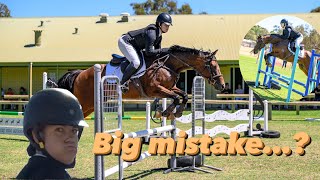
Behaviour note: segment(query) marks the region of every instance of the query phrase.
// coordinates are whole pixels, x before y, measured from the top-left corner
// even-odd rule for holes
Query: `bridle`
[[[214,61],[218,61],[215,59],[210,58],[210,59],[203,60],[205,61],[205,68],[209,70],[210,74],[210,78],[208,78],[209,83],[213,85],[215,85],[217,81],[217,79],[221,77],[222,76],[224,75],[222,73],[214,75],[215,74],[212,65],[211,67],[211,62]],[[193,69],[199,74],[204,77],[204,75],[200,72],[199,72],[192,67],[188,64],[186,63],[180,58],[172,54],[169,54],[173,57],[187,66]]]
[[[264,46],[265,48],[265,44],[261,36],[259,39],[258,37],[257,43],[260,43],[260,46],[258,47],[257,48],[259,52]]]

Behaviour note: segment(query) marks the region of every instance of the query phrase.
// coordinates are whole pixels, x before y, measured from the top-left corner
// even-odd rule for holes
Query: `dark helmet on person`
[[[163,13],[159,14],[156,20],[156,24],[163,23],[168,24],[166,25],[171,25],[172,27],[172,20],[171,16],[167,13]]]
[[[288,24],[288,20],[286,19],[282,19],[280,22],[281,25],[282,23],[285,24],[286,27]]]
[[[79,126],[79,133],[78,138],[80,139],[81,134],[84,126],[89,126],[84,120],[84,118],[81,105],[75,96],[69,91],[64,89],[58,88],[47,88],[49,89],[42,90],[33,95],[27,105],[26,109],[24,113],[23,126],[23,130],[26,137],[30,140],[31,144],[35,143],[31,132],[34,128],[36,130],[47,125],[62,125]]]

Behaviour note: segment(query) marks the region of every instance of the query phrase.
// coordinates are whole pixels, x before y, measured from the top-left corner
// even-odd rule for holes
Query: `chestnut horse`
[[[174,116],[179,117],[181,116],[188,100],[187,93],[176,87],[180,72],[189,69],[193,69],[200,75],[208,80],[209,84],[213,85],[215,89],[220,90],[224,89],[225,83],[215,56],[218,50],[211,52],[205,52],[201,50],[187,48],[176,45],[169,48],[168,53],[160,55],[161,57],[153,56],[155,57],[145,57],[146,65],[145,74],[139,78],[140,84],[143,90],[139,89],[130,79],[129,86],[129,91],[122,95],[123,98],[132,99],[138,99],[143,97],[156,98],[173,98],[173,103],[161,114],[167,118],[177,105],[180,105]],[[68,72],[62,77],[59,80],[58,87],[67,89],[73,93],[78,99],[83,109],[84,116],[86,117],[94,111],[94,68],[93,66],[85,70],[76,70]],[[101,65],[102,69],[102,76],[105,76],[105,69],[106,65]],[[180,104],[179,96],[182,96],[182,103]]]
[[[291,53],[288,49],[289,40],[284,40],[280,38],[278,34],[269,34],[267,35],[261,36],[259,35],[257,39],[256,44],[253,50],[254,54],[257,54],[261,49],[265,47],[266,44],[272,44],[272,51],[264,56],[265,61],[268,66],[272,66],[268,60],[270,56],[274,56],[283,60],[285,60],[289,62],[293,62],[294,60],[294,54]],[[307,77],[308,76],[308,72],[311,56],[311,52],[309,51],[304,51],[304,52],[301,58],[300,56],[298,62],[299,67],[304,73]]]

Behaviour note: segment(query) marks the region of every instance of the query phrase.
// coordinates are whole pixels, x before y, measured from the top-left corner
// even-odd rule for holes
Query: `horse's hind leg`
[[[299,62],[298,66],[299,64],[299,69],[302,70],[305,75],[308,76],[309,64],[310,63],[306,64],[306,62]]]
[[[182,96],[183,99],[182,102],[174,115],[176,116],[174,117],[181,117],[184,110],[187,102],[188,100],[188,94],[175,86],[172,88],[172,92],[173,91],[177,94],[181,96]]]

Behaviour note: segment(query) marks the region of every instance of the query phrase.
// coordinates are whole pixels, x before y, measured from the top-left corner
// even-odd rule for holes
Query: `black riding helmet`
[[[171,16],[167,13],[162,13],[160,14],[159,14],[156,20],[156,24],[166,23],[167,25],[171,25],[172,27],[172,20]]]
[[[23,128],[25,136],[30,140],[31,145],[35,148],[39,149],[32,136],[32,130],[37,129],[46,125],[62,125],[79,126],[79,140],[84,126],[89,126],[84,120],[84,118],[81,105],[77,99],[72,93],[67,90],[59,88],[50,88],[48,89],[42,90],[37,93],[33,95],[28,104],[24,113]]]
[[[280,24],[284,23],[286,27],[288,24],[288,20],[286,19],[282,19],[280,23]]]

